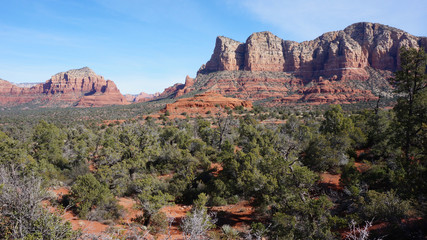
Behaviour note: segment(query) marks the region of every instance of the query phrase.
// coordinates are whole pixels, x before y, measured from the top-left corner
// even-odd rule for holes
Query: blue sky
[[[223,0],[85,0],[0,0],[2,8],[0,16],[0,78],[13,82],[44,82],[56,73],[76,68],[87,66],[106,78],[115,81],[122,93],[158,92],[177,82],[184,82],[186,74],[194,77],[200,66],[209,60],[214,48],[216,36],[222,35],[244,42],[252,32],[269,31],[284,39],[298,41],[311,40],[325,32],[343,29],[352,23],[365,21],[382,23],[402,29],[416,36],[427,36],[427,0],[421,0],[350,0]]]

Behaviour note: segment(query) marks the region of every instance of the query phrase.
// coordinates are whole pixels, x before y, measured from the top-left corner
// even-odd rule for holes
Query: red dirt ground
[[[94,234],[104,232],[109,226],[96,221],[82,220],[77,217],[71,210],[67,210],[62,216],[65,220],[70,222],[74,231],[75,230],[81,229],[84,233]],[[70,193],[69,189],[64,187],[60,187],[60,188],[50,190],[57,196],[58,201],[62,200],[62,197]],[[51,211],[55,211],[55,207],[50,207]]]
[[[326,184],[328,187],[334,190],[341,190],[343,189],[341,185],[340,187],[340,180],[341,174],[333,174],[325,172],[320,174],[320,183]]]
[[[370,169],[370,165],[362,162],[355,162],[354,165],[358,171],[362,173],[365,172]]]
[[[227,224],[240,231],[245,230],[245,227],[250,225],[251,223],[255,221],[254,216],[254,208],[250,205],[249,201],[241,201],[237,203],[229,205],[221,206],[217,206],[210,208],[210,211],[217,213],[218,221],[219,225]]]
[[[228,224],[239,230],[244,230],[246,225],[250,225],[250,223],[254,221],[253,216],[254,210],[248,201],[241,201],[236,204],[214,207],[209,209],[210,212],[216,212],[219,216],[218,223],[222,225],[224,224]],[[111,226],[96,221],[84,220],[79,219],[71,210],[68,210],[62,215],[65,220],[70,222],[74,230],[80,229],[83,233],[101,236],[102,235],[108,235],[106,232]],[[171,239],[183,239],[179,226],[182,220],[187,214],[191,210],[191,206],[177,204],[175,205],[162,207],[160,211],[164,212],[168,218],[174,218],[174,222],[171,228],[170,233]],[[138,216],[143,214],[142,210],[135,208],[137,202],[131,198],[118,198],[118,204],[122,206],[125,211],[124,217],[120,220],[120,224],[116,224],[115,227],[122,228],[126,228],[126,225],[132,223],[133,219]],[[51,190],[56,196],[59,202],[62,198],[62,196],[69,194],[70,190],[64,187],[61,187],[56,189]],[[162,239],[167,237],[167,233],[163,233],[155,236],[149,236],[149,239]],[[52,212],[58,210],[47,202],[45,203]],[[211,167],[216,167],[218,171],[222,170],[221,165],[216,163]]]
[[[223,168],[221,164],[219,163],[212,163],[210,167],[212,170],[216,170],[212,172],[212,175],[216,177],[218,176],[219,172],[223,170]]]
[[[125,212],[125,214],[122,220],[123,223],[125,223],[129,224],[133,221],[131,220],[134,219],[138,216],[142,215],[143,213],[143,211],[139,209],[135,208],[137,203],[134,199],[130,198],[125,198],[121,197],[123,198],[118,198],[118,204],[124,208]]]

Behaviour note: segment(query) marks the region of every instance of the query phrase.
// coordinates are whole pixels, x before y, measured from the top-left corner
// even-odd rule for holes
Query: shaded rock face
[[[182,96],[193,90],[205,91],[212,90],[227,96],[231,96],[253,101],[269,102],[273,104],[306,103],[345,103],[374,100],[380,96],[390,96],[393,89],[388,80],[399,67],[399,52],[401,47],[412,48],[427,47],[427,37],[417,37],[398,29],[384,25],[373,23],[356,23],[340,31],[328,32],[313,40],[299,43],[293,41],[283,40],[269,32],[254,33],[243,43],[224,37],[217,37],[214,51],[209,61],[201,67],[191,87],[187,87],[183,84],[174,86],[161,96]]]
[[[106,80],[101,76],[95,74],[90,68],[85,67],[80,69],[75,69],[59,73],[53,76],[44,83],[38,84],[31,87],[19,87],[4,80],[0,82],[0,103],[3,105],[18,105],[22,103],[36,102],[41,103],[47,106],[92,106],[94,107],[110,105],[118,105],[127,104],[127,101],[117,88],[114,82],[110,80]]]
[[[244,65],[245,51],[245,45],[239,42],[226,37],[221,36],[217,37],[214,52],[210,61],[207,62],[205,67],[208,72],[215,71],[227,71],[242,70]]]
[[[96,81],[93,84],[94,88],[83,96],[77,103],[77,106],[82,107],[96,107],[112,105],[124,105],[128,104],[125,98],[120,92],[114,82],[110,80],[106,80],[105,85],[103,85]],[[100,88],[100,91],[96,90]]]

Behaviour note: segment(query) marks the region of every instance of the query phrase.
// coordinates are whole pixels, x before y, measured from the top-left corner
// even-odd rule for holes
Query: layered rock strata
[[[200,71],[202,73],[221,71],[231,71],[236,70],[257,71],[290,72],[308,78],[326,77],[337,75],[337,80],[348,79],[365,79],[369,77],[368,73],[364,70],[365,66],[381,70],[395,71],[398,67],[399,51],[400,47],[427,47],[427,37],[416,37],[398,29],[381,24],[369,23],[357,23],[347,27],[343,31],[328,32],[313,40],[300,43],[281,39],[269,32],[260,32],[252,34],[244,44],[225,37],[218,37],[212,57]]]
[[[384,25],[373,23],[356,23],[340,31],[326,33],[311,41],[299,42],[283,40],[269,32],[254,33],[243,43],[224,37],[217,37],[214,51],[209,61],[201,67],[191,89],[204,91],[210,89],[226,96],[231,96],[249,100],[285,104],[298,102],[305,103],[344,103],[374,100],[380,95],[390,96],[392,87],[388,80],[399,67],[400,47],[411,48],[427,47],[427,37],[417,37],[398,29]],[[182,96],[182,89],[177,89],[169,95],[165,91],[164,95],[173,96]]]
[[[182,98],[171,104],[167,104],[163,112],[169,112],[169,114],[177,115],[185,113],[186,114],[198,114],[215,113],[223,109],[228,108],[233,109],[239,106],[241,106],[247,109],[251,109],[253,104],[249,101],[246,101],[235,98],[225,97],[218,93],[212,92],[206,92],[202,94],[198,94],[193,97],[187,98]]]
[[[58,106],[62,107],[73,106],[79,106],[86,107],[91,106],[96,107],[110,105],[118,105],[129,104],[120,92],[113,81],[109,80],[105,80],[102,76],[97,75],[90,69],[85,67],[80,69],[75,69],[59,73],[53,76],[44,83],[37,84],[30,87],[19,87],[9,82],[2,80],[0,82],[0,104],[5,105],[18,105],[24,103],[30,103],[39,104],[47,106]]]

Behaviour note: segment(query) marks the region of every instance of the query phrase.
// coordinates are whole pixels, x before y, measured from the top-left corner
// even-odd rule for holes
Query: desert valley
[[[327,32],[312,40],[300,42],[282,39],[268,31],[252,33],[244,43],[220,35],[216,38],[210,59],[196,71],[182,77],[183,83],[177,83],[157,93],[124,94],[108,76],[100,76],[88,66],[57,73],[44,82],[31,78],[24,84],[13,84],[14,79],[0,80],[0,239],[289,239],[427,239],[427,214],[427,37],[412,35],[404,30],[378,23],[358,22],[338,31]]]

